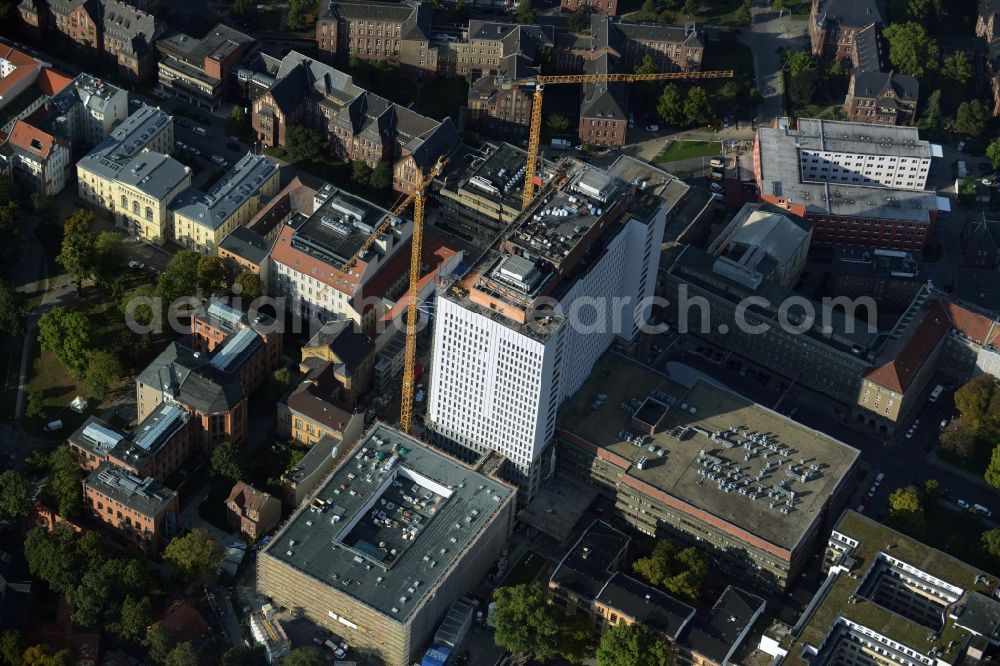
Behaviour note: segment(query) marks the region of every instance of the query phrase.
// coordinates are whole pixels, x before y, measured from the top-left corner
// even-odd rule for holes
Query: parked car
[[[202,136],[203,136],[207,135],[207,131],[204,127],[197,126],[193,128],[194,132]]]
[[[648,124],[645,129],[649,132],[658,132],[659,130],[659,125],[657,124]]]
[[[960,507],[964,509],[968,509],[970,505],[969,504],[968,502],[962,499],[957,499],[956,504]]]
[[[710,184],[710,189],[712,192],[721,193],[725,190],[724,189],[719,183],[714,182]]]
[[[966,145],[966,140],[962,140],[958,143],[957,147],[957,151],[961,153],[962,152],[964,152]]]

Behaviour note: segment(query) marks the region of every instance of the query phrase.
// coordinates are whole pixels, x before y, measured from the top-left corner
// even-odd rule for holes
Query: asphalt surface
[[[782,64],[782,56],[778,51],[779,47],[785,50],[809,49],[809,41],[806,32],[806,22],[791,19],[788,15],[783,16],[771,9],[769,0],[754,0],[751,11],[752,19],[751,28],[741,30],[740,40],[752,50],[758,90],[762,93],[763,100],[758,109],[758,117],[761,123],[767,123],[784,114],[784,88],[781,74]]]

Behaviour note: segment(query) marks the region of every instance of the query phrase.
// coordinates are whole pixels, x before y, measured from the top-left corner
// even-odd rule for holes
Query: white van
[[[63,421],[57,419],[47,423],[44,427],[43,430],[51,432],[52,431],[60,430],[63,426]]]
[[[207,135],[207,131],[204,127],[197,126],[193,128],[193,131],[198,134],[203,136]]]
[[[709,163],[711,167],[716,168],[725,168],[725,162],[723,157],[719,156],[711,159]]]
[[[937,401],[943,391],[943,386],[939,384],[935,386],[931,393],[929,397],[929,402],[933,403]]]

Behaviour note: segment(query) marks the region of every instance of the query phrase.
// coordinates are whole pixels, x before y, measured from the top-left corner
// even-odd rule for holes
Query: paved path
[[[741,31],[740,40],[752,50],[756,75],[757,86],[763,97],[763,101],[758,110],[758,116],[762,124],[770,122],[784,114],[784,87],[781,73],[782,63],[782,55],[777,52],[779,47],[789,50],[801,50],[810,48],[806,30],[807,22],[792,19],[788,16],[779,17],[778,13],[770,9],[770,0],[754,0],[752,10],[752,25],[750,29]]]

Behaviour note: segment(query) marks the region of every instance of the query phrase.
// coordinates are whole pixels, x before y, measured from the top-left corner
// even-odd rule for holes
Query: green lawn
[[[109,301],[105,292],[93,286],[88,286],[67,306],[87,316],[91,324],[90,332],[96,348],[117,352],[125,368],[125,377],[119,387],[127,387],[129,380],[161,351],[169,337],[165,334],[139,336],[127,330],[125,319],[114,302]],[[30,364],[27,393],[40,392],[45,412],[44,418],[38,423],[26,418],[24,426],[39,432],[42,424],[55,419],[64,420],[63,432],[70,432],[80,425],[88,416],[96,411],[99,405],[88,393],[83,382],[72,377],[52,354],[42,352],[36,342]],[[126,291],[151,280],[149,274],[136,271],[127,271],[124,275]],[[79,394],[91,402],[83,414],[78,414],[69,409],[69,403]]]
[[[417,110],[422,114],[437,120],[442,120],[449,115],[457,124],[459,108],[466,105],[468,97],[468,82],[463,78],[440,78],[432,82],[424,84],[420,87]]]
[[[657,156],[653,161],[657,163],[671,162],[721,154],[722,148],[720,142],[698,141],[690,141],[680,140],[678,141],[672,141],[666,148],[662,154]]]
[[[681,23],[685,21],[696,21],[708,24],[722,26],[731,26],[749,25],[749,19],[743,11],[744,0],[702,0],[699,10],[691,15],[683,12],[676,12],[676,22]]]
[[[529,550],[507,574],[501,583],[505,586],[513,586],[521,584],[527,584],[533,582],[545,565],[546,559],[537,553]]]

